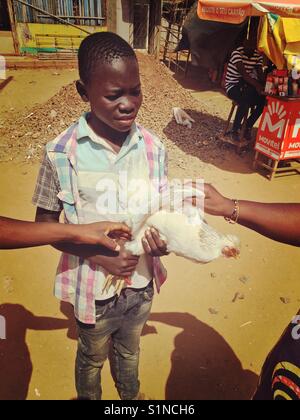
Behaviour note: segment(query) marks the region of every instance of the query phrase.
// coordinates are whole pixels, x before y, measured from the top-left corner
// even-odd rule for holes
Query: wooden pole
[[[111,1],[107,2],[106,14],[107,20],[107,27],[108,31],[115,32],[117,31],[117,4],[116,0],[109,0]]]
[[[13,0],[7,0],[7,3],[10,21],[12,35],[15,53],[19,55],[20,53],[20,46],[18,38],[17,29],[17,25],[15,13],[14,9]]]

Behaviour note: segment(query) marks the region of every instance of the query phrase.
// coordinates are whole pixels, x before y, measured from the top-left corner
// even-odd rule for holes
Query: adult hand
[[[121,248],[117,241],[120,240],[131,240],[131,232],[130,228],[126,225],[122,223],[105,222],[96,223],[85,225],[79,225],[73,226],[75,235],[75,244],[96,245],[103,246],[111,250],[118,252]]]
[[[234,205],[233,201],[221,195],[213,186],[209,184],[205,184],[204,188],[205,196],[204,204],[205,212],[212,215],[217,216],[230,217],[232,214],[234,209]]]
[[[147,254],[151,256],[158,257],[164,256],[169,254],[167,250],[167,244],[160,238],[159,233],[156,229],[152,228],[147,230],[143,239],[142,240],[143,246],[146,253]]]

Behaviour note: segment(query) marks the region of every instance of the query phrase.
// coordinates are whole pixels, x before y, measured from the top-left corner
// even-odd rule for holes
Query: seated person
[[[251,140],[251,132],[255,123],[261,115],[263,111],[265,103],[265,98],[262,94],[264,90],[263,57],[255,48],[256,40],[252,38],[248,40],[245,40],[242,46],[234,50],[229,61],[226,76],[225,87],[228,97],[234,101],[239,105],[233,125],[232,136],[233,140],[240,141],[240,131],[243,119],[245,116],[249,107],[256,107],[246,122],[246,129],[244,135],[245,140]]]

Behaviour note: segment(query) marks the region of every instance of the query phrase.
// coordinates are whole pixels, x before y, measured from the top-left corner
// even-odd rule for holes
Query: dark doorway
[[[149,0],[136,0],[134,3],[134,41],[133,45],[135,49],[139,49],[148,50],[149,23],[150,5]]]
[[[7,0],[0,0],[0,31],[10,31],[11,29],[10,20],[8,11]]]

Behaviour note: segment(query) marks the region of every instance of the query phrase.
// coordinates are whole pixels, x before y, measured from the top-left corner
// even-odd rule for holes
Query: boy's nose
[[[120,112],[123,113],[129,114],[133,112],[135,110],[135,106],[133,102],[129,100],[125,100],[120,103],[119,108]]]

